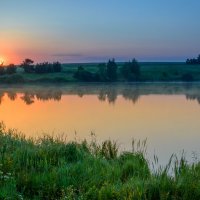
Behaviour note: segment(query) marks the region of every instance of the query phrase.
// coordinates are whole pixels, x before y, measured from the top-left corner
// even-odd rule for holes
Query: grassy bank
[[[151,63],[145,62],[147,63],[140,63],[140,77],[138,81],[143,82],[151,81],[152,82],[179,81],[177,82],[184,81],[200,81],[200,65],[191,65],[183,63],[163,63],[165,62],[157,63]],[[75,78],[74,79],[74,75],[77,70],[79,66],[82,66],[86,71],[94,74],[98,73],[99,67],[98,69],[99,63],[82,63],[78,64],[62,64],[62,71],[57,73],[46,73],[42,74],[32,73],[25,73],[22,69],[18,68],[17,73],[9,75],[0,75],[0,83],[39,83],[56,83],[77,82],[81,82]],[[122,76],[121,72],[122,66],[123,68],[124,63],[117,63],[118,68],[117,73],[117,82],[127,82],[127,80]]]
[[[95,199],[149,199],[153,200],[158,199],[177,199],[200,200],[200,163],[196,163],[192,165],[188,165],[184,159],[171,161],[165,168],[154,171],[150,170],[149,163],[145,158],[144,151],[140,148],[132,152],[125,152],[119,153],[116,143],[110,141],[106,141],[99,145],[94,141],[87,143],[86,141],[80,142],[67,142],[62,138],[44,137],[36,140],[28,139],[18,135],[16,131],[10,130],[5,130],[5,128],[1,123],[0,132],[0,199]],[[168,174],[170,166],[173,166],[173,177]],[[139,146],[144,147],[145,143]],[[154,163],[157,163],[156,157]]]

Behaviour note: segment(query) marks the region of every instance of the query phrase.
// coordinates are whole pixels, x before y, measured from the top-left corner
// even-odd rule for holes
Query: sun
[[[0,58],[0,66],[3,66],[5,62],[6,61],[2,58]]]

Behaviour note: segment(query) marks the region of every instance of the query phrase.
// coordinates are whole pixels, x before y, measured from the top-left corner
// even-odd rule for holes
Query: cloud
[[[70,54],[66,53],[61,53],[57,54],[53,54],[52,56],[57,57],[83,57],[84,55],[80,53],[68,53]]]

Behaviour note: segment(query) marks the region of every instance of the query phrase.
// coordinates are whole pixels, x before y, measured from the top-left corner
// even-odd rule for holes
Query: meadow
[[[68,141],[62,136],[57,137],[45,136],[36,139],[26,138],[19,134],[18,130],[7,130],[2,122],[0,128],[0,199],[62,199],[85,199],[102,200],[133,199],[140,200],[171,199],[200,200],[200,162],[196,160],[193,164],[188,164],[184,157],[178,160],[174,154],[165,167],[158,167],[158,158],[155,156],[153,161],[147,160],[145,156],[146,148],[146,141],[140,142],[132,141],[132,151],[128,152],[120,152],[117,143],[109,140],[99,143],[93,135],[91,142],[83,141]]]
[[[117,63],[117,79],[110,81],[113,82],[133,82],[137,81],[142,82],[168,82],[172,81],[181,82],[196,81],[200,81],[200,65],[195,65],[183,63],[161,62],[154,63],[156,62],[149,63],[151,62],[141,63],[143,62],[139,63],[140,67],[140,76],[137,80],[131,79],[133,80],[128,80],[124,78],[121,72],[122,66],[123,68],[124,63]],[[75,78],[74,75],[77,71],[80,66],[84,68],[84,70],[92,74],[97,74],[99,70],[99,63],[81,63],[77,64],[62,64],[62,71],[55,73],[25,73],[22,69],[18,67],[16,74],[6,74],[0,76],[0,83],[42,83],[40,82],[47,83],[57,83],[78,82],[110,82],[109,80],[106,81],[97,79],[87,80],[83,80]]]

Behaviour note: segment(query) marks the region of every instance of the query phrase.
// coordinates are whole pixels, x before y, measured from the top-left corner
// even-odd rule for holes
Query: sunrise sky
[[[1,0],[0,9],[0,62],[5,60],[5,63],[21,63],[24,58],[31,58],[37,62],[43,61],[78,62],[92,62],[105,61],[110,58],[114,58],[118,61],[128,60],[134,57],[141,61],[183,61],[188,57],[192,57],[197,56],[200,52],[200,11],[200,0],[173,0],[169,1],[163,0],[83,0]]]

